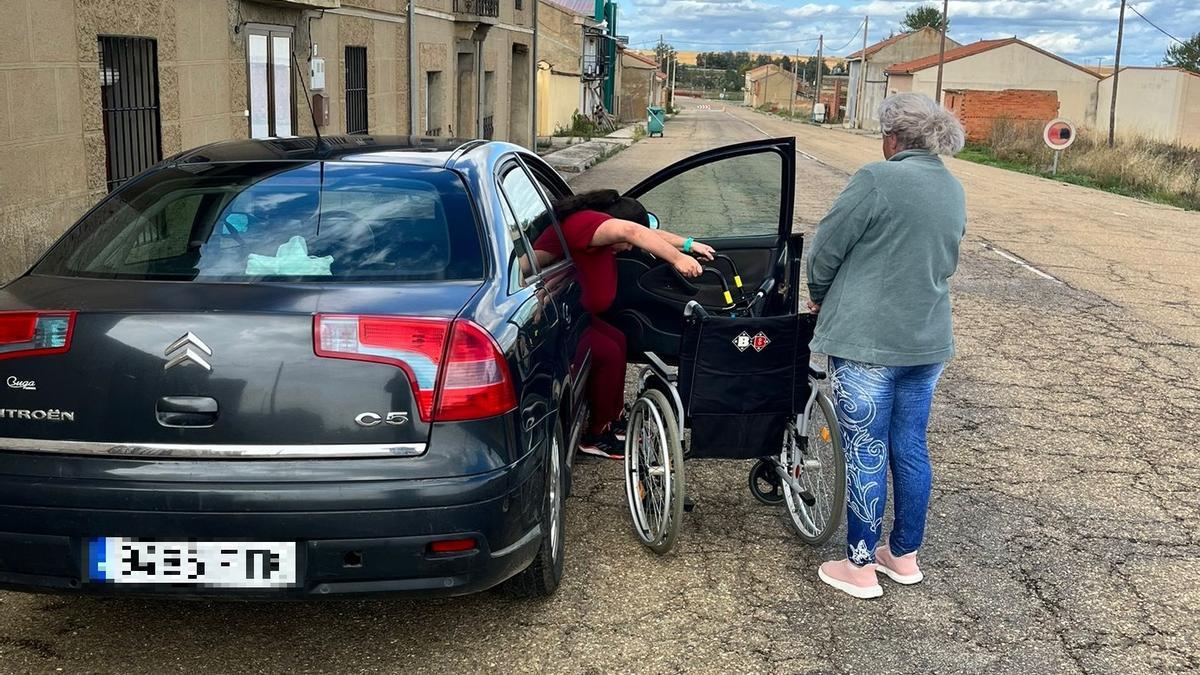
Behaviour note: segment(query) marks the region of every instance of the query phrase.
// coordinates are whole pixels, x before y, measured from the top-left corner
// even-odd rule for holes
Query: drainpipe
[[[538,39],[539,31],[538,20],[540,0],[532,0],[533,7],[532,11],[533,31],[530,65],[531,70],[530,77],[530,87],[529,110],[531,136],[529,149],[536,152],[537,146],[537,103],[538,51]]]
[[[483,81],[484,77],[484,65],[483,40],[475,40],[475,57],[476,111],[476,125],[475,138],[483,138],[483,124],[484,110],[483,101],[484,85]]]
[[[407,21],[408,54],[409,76],[409,132],[410,136],[422,135],[424,130],[419,129],[420,125],[419,94],[420,90],[419,75],[419,63],[416,39],[416,27],[415,0],[409,0],[406,13]]]

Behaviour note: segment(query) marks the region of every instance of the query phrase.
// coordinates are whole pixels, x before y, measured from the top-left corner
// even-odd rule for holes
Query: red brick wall
[[[963,123],[969,141],[982,142],[987,140],[992,126],[997,119],[1004,118],[1021,121],[1047,122],[1058,116],[1059,105],[1057,92],[1050,90],[1007,89],[998,91],[980,90],[946,91],[944,99],[945,106],[956,114]]]

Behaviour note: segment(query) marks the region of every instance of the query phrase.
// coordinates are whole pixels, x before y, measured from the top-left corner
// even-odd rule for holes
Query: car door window
[[[518,221],[505,198],[501,198],[501,210],[504,218],[509,239],[508,293],[513,293],[526,286],[535,275],[539,272],[529,243],[519,225]]]
[[[648,211],[656,215],[662,228],[682,235],[700,239],[777,235],[780,227],[780,210],[783,197],[781,179],[783,174],[782,157],[775,151],[762,151],[754,153],[729,157],[701,165],[669,178],[640,195],[638,199]]]
[[[562,247],[556,231],[552,226],[553,218],[549,206],[530,177],[519,165],[513,164],[501,175],[501,189],[516,222],[516,226],[536,251],[557,252],[553,258],[544,259],[539,267],[544,268],[552,264],[562,257]],[[559,245],[547,244],[552,241]]]

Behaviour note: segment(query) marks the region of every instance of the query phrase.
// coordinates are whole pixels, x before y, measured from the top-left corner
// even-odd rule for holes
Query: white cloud
[[[648,46],[661,34],[682,50],[715,50],[740,49],[808,54],[816,50],[815,36],[825,34],[827,53],[843,55],[861,47],[861,35],[851,39],[866,13],[870,15],[869,42],[879,41],[898,29],[906,11],[922,5],[941,5],[937,0],[832,0],[799,3],[794,0],[622,0],[620,32],[631,36],[634,46]],[[1094,64],[1101,57],[1110,63],[1115,45],[1119,0],[952,0],[950,7],[950,35],[964,44],[986,38],[1016,36],[1070,59]],[[1127,11],[1123,64],[1157,64],[1170,41],[1135,15]],[[1186,33],[1185,39],[1198,29],[1194,19],[1200,15],[1197,0],[1136,0],[1136,7],[1152,20],[1170,30]]]
[[[1042,31],[1026,36],[1022,39],[1032,44],[1048,51],[1061,54],[1073,54],[1078,52],[1083,42],[1079,35],[1065,32],[1047,32]]]

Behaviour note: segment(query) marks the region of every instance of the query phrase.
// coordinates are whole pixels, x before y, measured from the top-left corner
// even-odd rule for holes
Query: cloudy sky
[[[828,54],[843,56],[861,47],[862,36],[853,37],[865,14],[870,16],[869,43],[881,40],[898,28],[906,10],[925,4],[941,4],[941,0],[792,0],[620,0],[619,33],[630,36],[631,47],[652,47],[660,33],[680,51],[746,50],[814,54],[817,34],[825,34]],[[1077,62],[1113,64],[1120,0],[949,0],[950,36],[962,43],[1014,35]],[[1159,26],[1183,40],[1200,31],[1200,0],[1134,0],[1131,5]],[[1122,64],[1155,65],[1160,61],[1171,40],[1127,9]]]

